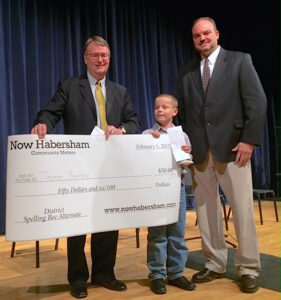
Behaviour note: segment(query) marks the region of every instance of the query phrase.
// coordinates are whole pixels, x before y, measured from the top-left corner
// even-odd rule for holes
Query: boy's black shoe
[[[159,294],[166,294],[166,288],[164,279],[156,279],[151,281],[151,289],[154,293]]]

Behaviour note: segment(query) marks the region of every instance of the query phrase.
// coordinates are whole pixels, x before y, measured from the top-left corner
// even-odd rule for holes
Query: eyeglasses
[[[88,56],[90,59],[91,60],[95,61],[99,59],[100,56],[102,60],[105,60],[109,58],[110,54],[106,53],[87,53],[86,56]]]

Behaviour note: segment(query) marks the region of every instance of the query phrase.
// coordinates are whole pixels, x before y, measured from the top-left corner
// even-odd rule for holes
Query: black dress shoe
[[[156,294],[166,294],[166,288],[164,279],[156,279],[151,281],[151,290]]]
[[[72,296],[78,298],[83,298],[87,297],[88,294],[87,289],[87,283],[85,281],[77,280],[78,281],[74,281],[70,286],[70,291]]]
[[[241,276],[241,291],[247,293],[252,293],[256,292],[259,288],[257,281],[257,277],[252,275],[246,275],[246,274]]]
[[[92,283],[95,284],[101,285],[108,289],[116,291],[123,291],[127,290],[127,286],[122,282],[116,279],[112,279],[114,280],[96,280]]]
[[[168,280],[168,284],[175,286],[184,290],[192,291],[193,290],[196,288],[196,285],[192,282],[188,280],[183,276],[172,280]]]
[[[199,272],[194,274],[192,278],[192,281],[196,283],[202,283],[209,282],[215,279],[218,279],[224,277],[224,273],[218,273],[210,270],[206,268],[205,268]]]

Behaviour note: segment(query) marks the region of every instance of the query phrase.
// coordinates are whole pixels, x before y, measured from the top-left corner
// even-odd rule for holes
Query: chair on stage
[[[195,208],[194,207],[194,196],[193,191],[192,180],[191,175],[189,170],[188,170],[184,178],[185,184],[185,188],[187,203],[187,210]],[[227,216],[226,209],[227,200],[221,189],[222,188],[219,188],[219,192],[222,206],[223,210],[224,219],[225,223],[225,227],[228,232],[229,227],[228,226],[228,220]],[[197,225],[198,220],[196,219],[195,225]]]
[[[35,245],[36,259],[36,268],[39,268],[40,267],[39,250],[39,241],[35,241]],[[11,253],[11,257],[14,257],[15,251],[16,242],[13,242],[12,244]],[[54,250],[58,250],[59,240],[60,239],[56,239],[55,243],[55,247]]]
[[[140,248],[140,236],[139,238],[140,232],[140,228],[136,228],[136,248]]]
[[[39,268],[40,266],[39,245],[39,241],[35,241],[35,245],[36,261],[36,268]],[[139,248],[140,248],[140,228],[136,228],[136,247]],[[14,257],[15,253],[16,242],[12,242],[11,253],[10,257]],[[55,244],[54,250],[58,250],[59,240],[60,239],[56,239]]]
[[[192,180],[191,175],[189,170],[188,170],[184,177],[185,183],[185,187],[187,203],[192,204],[190,203],[194,203],[194,195],[193,191]],[[227,200],[220,187],[219,190],[219,191],[223,213],[225,225],[226,232],[227,231],[229,230],[228,221],[228,217],[230,216],[227,216],[226,208]],[[237,248],[237,246],[231,242],[226,239],[225,242],[232,246],[233,248]],[[192,240],[201,238],[201,236],[197,236],[199,237],[194,237],[188,238],[185,240]],[[197,226],[198,222],[198,220],[196,217],[195,226]],[[187,210],[191,210],[191,206],[187,206]],[[223,236],[226,238],[229,236],[225,235]]]
[[[275,212],[276,222],[279,222],[278,211],[277,207],[276,198],[274,190],[260,189],[253,189],[253,194],[254,200],[258,200],[259,213],[260,219],[260,224],[263,225],[263,218],[261,202],[262,199],[266,200],[267,199],[273,199],[273,203]],[[227,219],[229,219],[231,211],[231,208],[229,208]]]

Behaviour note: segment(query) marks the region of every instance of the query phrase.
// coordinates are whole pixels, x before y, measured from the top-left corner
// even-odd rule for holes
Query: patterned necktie
[[[203,88],[205,93],[207,92],[207,90],[210,78],[210,70],[209,65],[209,61],[206,57],[203,68],[202,81]]]
[[[106,105],[104,97],[102,93],[101,86],[101,82],[99,81],[97,81],[96,86],[96,98],[99,110],[100,118],[100,123],[101,129],[105,131],[107,127],[106,112]]]

